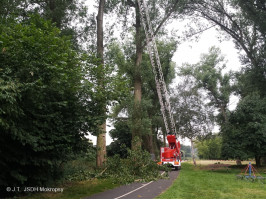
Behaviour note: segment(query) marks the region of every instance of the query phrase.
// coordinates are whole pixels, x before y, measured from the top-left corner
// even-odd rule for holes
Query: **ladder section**
[[[160,104],[162,116],[163,116],[165,126],[167,133],[172,133],[176,134],[176,130],[171,108],[170,99],[164,79],[164,78],[161,65],[159,56],[153,31],[150,21],[149,13],[147,7],[145,3],[145,0],[138,0],[138,3],[142,21],[143,27],[145,32],[147,45],[150,58],[153,69],[153,71],[155,78],[156,88]],[[170,123],[170,127],[169,129],[169,125]]]

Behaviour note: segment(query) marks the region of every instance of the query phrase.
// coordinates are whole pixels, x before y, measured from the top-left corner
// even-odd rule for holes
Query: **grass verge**
[[[191,164],[187,163],[183,163],[178,179],[176,179],[172,186],[166,191],[157,197],[159,199],[229,199],[264,199],[266,196],[266,186],[265,182],[258,181],[252,182],[244,180],[237,179],[236,175],[240,173],[241,169],[233,169],[229,168],[225,169],[213,170],[200,167],[195,167]]]
[[[71,182],[67,183],[62,186],[61,186],[64,190],[62,193],[60,192],[55,193],[53,192],[33,193],[26,196],[21,197],[23,198],[32,199],[76,199],[88,197],[94,194],[105,191],[105,190],[112,189],[120,185],[118,184],[114,184],[112,180],[110,179],[92,179],[90,180],[78,182]],[[57,187],[60,188],[60,186]]]

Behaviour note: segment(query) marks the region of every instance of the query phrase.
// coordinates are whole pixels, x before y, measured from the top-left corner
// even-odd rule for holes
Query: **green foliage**
[[[143,53],[141,68],[144,69],[139,71],[142,78],[142,93],[141,102],[139,105],[135,105],[135,101],[133,99],[133,95],[128,90],[128,93],[123,101],[120,101],[120,104],[113,108],[115,118],[121,113],[125,114],[128,119],[127,124],[130,130],[137,130],[142,133],[140,137],[142,137],[145,141],[148,137],[152,137],[156,140],[156,135],[155,129],[164,126],[160,111],[160,107],[158,99],[152,67],[150,63],[150,59],[148,53]],[[129,80],[128,83],[128,87],[131,91],[134,85],[135,73],[134,69],[135,65],[135,54],[133,41],[126,41],[123,46],[116,43],[110,44],[110,51],[107,53],[109,62],[118,66],[118,73],[125,77]],[[164,41],[158,41],[158,49],[162,65],[162,68],[166,83],[168,86],[171,83],[175,76],[175,69],[174,71],[175,64],[171,62],[171,58],[176,50],[176,42],[172,40],[166,40]],[[119,148],[121,144],[120,144],[115,147]],[[155,152],[156,150],[156,141],[155,142]],[[147,145],[146,141],[145,143],[146,147]],[[151,151],[150,147],[148,150]]]
[[[1,172],[0,183],[1,187],[11,185],[44,185],[56,178],[60,175],[60,165],[65,161],[69,159],[76,153],[85,150],[88,144],[87,140],[84,136],[91,125],[88,119],[89,110],[92,106],[90,100],[85,98],[84,91],[89,91],[92,87],[83,87],[82,83],[85,77],[85,72],[79,54],[73,50],[69,38],[60,36],[60,31],[50,23],[37,16],[31,16],[31,19],[25,23],[20,23],[14,22],[0,26],[0,100],[1,104],[0,113],[0,130],[1,134],[0,141],[0,158]]]
[[[120,121],[116,121],[114,124],[114,129],[112,129],[109,133],[111,137],[114,141],[108,146],[107,147],[107,155],[110,156],[114,156],[115,154],[119,154],[121,158],[125,158],[128,156],[127,153],[127,148],[131,148],[131,138],[132,140],[131,132],[126,120],[122,120]]]
[[[247,96],[255,90],[261,94],[259,95],[265,96],[265,91],[264,87],[266,83],[265,73],[266,71],[265,59],[266,55],[265,53],[266,39],[265,29],[266,25],[264,18],[266,16],[265,5],[265,1],[237,0],[228,1],[224,0],[215,1],[209,0],[202,0],[191,2],[192,6],[189,7],[189,11],[192,7],[192,13],[199,13],[202,17],[206,19],[213,25],[220,27],[220,30],[224,32],[226,37],[230,36],[235,43],[236,47],[239,51],[240,58],[243,66],[239,79],[240,83],[238,86],[239,91],[238,91],[241,96]],[[195,18],[199,18],[197,14]]]
[[[113,178],[115,182],[117,182],[123,184],[130,183],[136,181],[149,181],[154,180],[162,176],[160,174],[159,172],[160,166],[158,166],[156,162],[154,162],[151,158],[151,154],[146,151],[140,149],[134,150],[129,150],[128,148],[128,156],[126,159],[122,159],[119,155],[115,155],[114,157],[110,157],[107,162],[107,169],[104,173],[103,176],[105,176]]]
[[[96,150],[95,146],[94,148],[92,143],[89,143],[87,150],[87,151],[82,153],[78,155],[75,159],[67,161],[68,162],[63,163],[62,167],[63,175],[61,180],[64,182],[73,181],[85,181],[95,177],[98,173],[96,169],[95,171],[96,157]]]
[[[8,24],[11,19],[15,19],[26,22],[26,21],[30,21],[31,17],[29,16],[36,14],[40,15],[43,19],[51,21],[55,26],[61,30],[60,35],[69,36],[74,49],[79,50],[84,49],[84,42],[91,43],[91,40],[94,40],[93,36],[94,29],[92,29],[95,16],[88,14],[88,6],[86,6],[84,1],[74,0],[52,0],[54,1],[46,0],[42,1],[30,0],[20,0],[12,1],[8,0],[4,0],[0,2],[0,22],[3,24]]]
[[[86,76],[87,80],[86,84],[93,88],[92,91],[88,91],[90,100],[94,103],[91,115],[92,116],[91,120],[95,125],[95,129],[90,129],[90,132],[94,135],[98,135],[99,131],[98,126],[102,124],[107,119],[108,115],[108,109],[106,109],[106,106],[115,106],[128,99],[130,89],[131,89],[129,85],[129,81],[120,70],[116,68],[117,62],[117,54],[118,49],[112,45],[106,50],[106,61],[104,65],[102,65],[96,55],[87,55],[84,59],[88,61],[87,63],[87,68],[89,72]]]
[[[244,1],[246,0],[234,0],[233,3],[241,8],[242,12],[246,18],[254,22],[255,24],[258,28],[260,32],[265,34],[266,32],[266,25],[264,21],[263,20],[266,16],[265,5],[265,1],[263,0],[254,2],[250,0]]]
[[[212,130],[213,124],[213,108],[207,105],[208,100],[202,94],[197,85],[197,83],[190,77],[186,76],[182,78],[182,83],[175,87],[174,94],[171,100],[173,108],[176,121],[176,125],[179,131],[179,134],[190,139],[195,139],[202,136],[209,134]]]
[[[261,97],[255,93],[242,99],[239,103],[236,109],[230,116],[229,121],[230,123],[228,127],[226,127],[224,133],[225,132],[222,152],[225,157],[245,159],[244,158],[266,156],[266,145],[265,147],[266,139],[266,99]]]
[[[244,46],[242,47],[246,53],[246,55],[242,57],[242,62],[246,65],[238,75],[239,85],[239,92],[243,97],[248,95],[256,91],[262,96],[266,95],[265,91],[266,77],[265,79],[266,65],[265,61],[266,55],[265,49],[266,47],[266,24],[264,19],[266,15],[265,2],[264,0],[255,2],[250,0],[245,1],[243,0],[235,0],[231,2],[235,8],[238,8],[240,13],[239,18],[246,22],[248,29],[246,30],[242,30],[242,38],[243,34],[247,41],[244,42]],[[252,41],[251,43],[248,41]]]
[[[213,106],[218,109],[219,113],[217,117],[217,121],[218,121],[220,125],[227,121],[227,115],[229,99],[230,96],[234,90],[234,85],[232,85],[232,76],[231,72],[227,73],[223,73],[222,71],[225,67],[224,58],[221,54],[220,49],[215,47],[211,47],[208,54],[202,54],[200,62],[194,65],[188,65],[181,68],[180,73],[181,76],[192,76],[196,81],[197,87],[202,89],[206,92],[209,99],[209,106]]]
[[[266,80],[265,75],[266,69],[265,60],[266,56],[265,51],[266,42],[265,27],[265,20],[261,20],[266,16],[265,7],[265,1],[236,0],[230,1],[220,0],[222,1],[215,1],[204,0],[195,2],[194,12],[199,11],[204,18],[214,25],[217,25],[234,40],[236,47],[240,52],[240,56],[243,66],[240,72],[236,73],[236,78],[237,82],[235,88],[237,92],[242,98],[238,106],[236,111],[231,114],[229,120],[231,124],[229,124],[222,128],[224,135],[223,153],[225,157],[242,158],[246,158],[254,155],[257,161],[259,161],[259,157],[265,154],[265,144],[265,134],[261,133],[264,131],[264,121],[263,100],[265,96],[265,88]],[[249,102],[253,107],[248,106]],[[222,114],[227,118],[225,114]]]
[[[167,20],[173,19],[173,18],[178,16],[180,12],[182,12],[183,8],[185,5],[186,1],[160,0],[148,0],[147,3],[149,10],[150,17],[153,29],[158,31],[155,32],[161,36],[166,32],[165,27],[167,23]],[[117,15],[118,19],[117,23],[120,23],[122,28],[121,36],[124,40],[125,35],[130,31],[135,28],[131,22],[135,15],[139,15],[137,2],[130,0],[131,1],[123,0],[122,1],[116,0],[106,1],[105,12],[112,15]],[[132,13],[129,11],[134,9],[137,14],[134,13],[132,17]],[[144,42],[145,39],[144,32],[141,33]]]
[[[23,10],[23,8],[19,6],[22,4],[23,0],[11,1],[7,1],[7,0],[5,1],[0,1],[0,20],[1,24],[3,24],[8,23],[10,18],[13,18],[14,15],[19,15]]]
[[[123,53],[125,55],[117,54],[122,58],[124,58],[124,62],[120,61],[121,67],[132,82],[131,86],[135,88],[134,97],[134,102],[131,107],[132,109],[128,109],[129,117],[132,122],[129,124],[132,131],[133,138],[136,137],[141,138],[146,137],[147,132],[150,136],[154,133],[152,125],[152,117],[159,113],[158,104],[156,105],[156,109],[150,109],[146,107],[146,102],[151,102],[154,106],[152,99],[157,100],[152,97],[156,92],[154,82],[151,86],[147,80],[151,80],[152,70],[150,64],[146,64],[150,62],[148,56],[143,53],[146,43],[143,29],[141,25],[141,19],[138,6],[137,1],[109,1],[106,5],[106,12],[111,10],[119,17],[117,23],[121,23],[123,30],[121,34],[122,38],[129,32],[133,33],[133,37],[128,38],[135,38],[129,42],[126,42],[127,48]],[[167,1],[162,0],[158,1],[148,1],[151,22],[154,29],[154,35],[158,35],[164,33],[164,27],[168,19],[173,15],[177,13],[180,6],[179,1]],[[170,44],[168,50],[166,47],[165,49],[167,53],[163,54],[167,59],[164,66],[166,68],[166,72],[171,79],[170,70],[174,65],[168,65],[174,52],[172,47],[175,46]],[[131,22],[132,18],[127,16],[133,14],[133,20],[136,22]],[[145,76],[147,71],[150,76]],[[154,111],[153,113],[149,112],[150,110]],[[124,64],[128,62],[128,66]],[[147,96],[143,98],[144,95],[148,95]]]
[[[183,145],[181,145],[181,149],[184,155],[183,155],[186,160],[188,158],[191,157],[191,146]]]
[[[222,142],[222,138],[218,136],[213,136],[215,137],[208,138],[204,140],[196,142],[196,146],[195,146],[197,149],[199,158],[202,159],[221,159],[221,154]]]

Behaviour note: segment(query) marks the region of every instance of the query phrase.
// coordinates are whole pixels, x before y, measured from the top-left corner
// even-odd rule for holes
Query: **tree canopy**
[[[225,127],[224,135],[223,140],[224,140],[223,144],[222,155],[225,157],[230,158],[247,159],[245,158],[255,157],[257,165],[260,165],[260,158],[266,155],[266,150],[265,146],[266,142],[266,113],[266,99],[260,97],[257,93],[253,93],[241,100],[237,107],[237,109],[230,114],[229,121],[230,123],[228,127]]]
[[[56,173],[61,163],[67,160],[76,153],[86,149],[87,140],[85,136],[89,126],[92,125],[88,119],[88,112],[90,104],[89,100],[84,98],[84,91],[88,91],[93,88],[82,86],[81,81],[85,81],[84,67],[80,59],[80,55],[72,49],[71,43],[68,37],[60,37],[60,30],[38,16],[34,14],[28,22],[23,23],[19,23],[15,21],[6,25],[1,25],[0,30],[0,59],[1,67],[0,74],[1,92],[0,96],[1,108],[0,128],[1,130],[1,186],[11,184],[44,184],[53,177],[52,173]]]

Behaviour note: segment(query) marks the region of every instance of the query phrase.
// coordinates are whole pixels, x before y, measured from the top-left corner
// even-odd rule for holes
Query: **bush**
[[[1,189],[10,186],[45,186],[51,183],[61,175],[61,167],[62,163],[72,158],[76,154],[86,149],[88,142],[84,136],[87,131],[88,106],[86,107],[82,101],[82,85],[83,73],[82,63],[77,52],[73,50],[70,39],[66,37],[61,37],[60,30],[54,27],[51,22],[44,20],[37,15],[31,17],[28,21],[23,23],[14,21],[6,25],[0,24],[0,131],[1,135],[0,140],[0,185]]]
[[[96,169],[96,148],[91,145],[90,145],[88,149],[88,152],[80,155],[79,157],[74,160],[69,161],[65,163],[63,173],[63,180],[70,181],[83,181],[88,180],[92,178],[96,177],[99,172]]]
[[[155,162],[151,159],[151,154],[146,151],[140,149],[138,150],[129,150],[128,148],[128,157],[125,159],[121,159],[119,155],[116,155],[110,158],[108,158],[107,163],[106,169],[102,175],[102,176],[106,177],[110,177],[113,178],[114,182],[123,184],[127,184],[136,181],[141,181],[146,182],[150,181],[155,180],[162,177],[159,171],[162,170],[167,170],[169,169],[164,167],[162,168]]]

